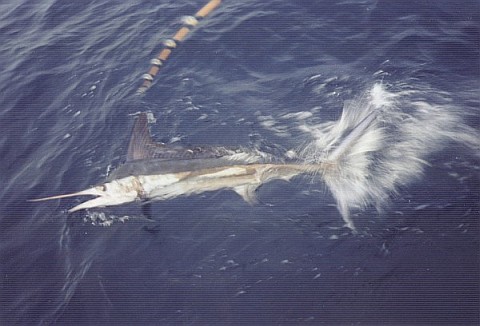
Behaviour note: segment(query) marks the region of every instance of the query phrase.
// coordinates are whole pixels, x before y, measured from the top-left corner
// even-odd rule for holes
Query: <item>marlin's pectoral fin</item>
[[[248,203],[252,205],[256,204],[258,203],[258,199],[256,195],[256,192],[257,186],[248,185],[244,185],[242,186],[234,187],[233,190],[238,194]]]

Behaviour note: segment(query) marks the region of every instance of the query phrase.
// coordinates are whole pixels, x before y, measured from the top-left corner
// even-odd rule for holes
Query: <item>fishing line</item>
[[[159,52],[157,56],[150,61],[151,66],[147,73],[142,75],[143,83],[137,90],[137,94],[143,94],[151,87],[154,78],[158,73],[172,52],[182,40],[183,41],[189,33],[193,30],[196,25],[216,8],[221,4],[221,0],[210,0],[207,4],[200,9],[194,16],[185,16],[182,20],[183,25],[179,28],[172,38],[168,39],[163,42],[163,49]]]

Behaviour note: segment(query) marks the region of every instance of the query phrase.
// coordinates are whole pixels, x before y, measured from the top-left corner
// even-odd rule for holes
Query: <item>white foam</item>
[[[430,90],[413,90],[406,87],[397,92],[389,91],[381,84],[375,84],[370,90],[358,98],[345,104],[341,118],[337,121],[331,121],[316,125],[302,125],[301,130],[310,134],[314,140],[300,152],[308,163],[321,162],[332,162],[332,167],[319,171],[337,201],[337,206],[348,227],[355,228],[349,212],[355,208],[363,208],[372,204],[380,209],[390,196],[403,186],[408,184],[421,176],[431,154],[438,151],[454,141],[479,154],[480,145],[478,132],[464,123],[462,111],[443,93]],[[373,113],[377,118],[365,128],[358,125]],[[350,133],[356,137],[349,137]]]

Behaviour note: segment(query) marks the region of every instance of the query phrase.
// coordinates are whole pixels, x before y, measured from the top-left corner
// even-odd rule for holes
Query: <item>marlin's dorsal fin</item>
[[[243,154],[235,150],[219,146],[206,146],[186,147],[179,145],[166,144],[159,142],[155,142],[152,138],[148,126],[148,117],[146,112],[141,112],[136,118],[128,148],[126,162],[149,159],[166,160],[181,160],[219,158],[226,156],[234,157]],[[236,161],[241,161],[237,157]]]
[[[156,151],[160,148],[164,147],[165,145],[161,143],[157,143],[152,140],[148,126],[148,120],[147,113],[142,112],[136,118],[131,137],[129,144],[126,158],[127,162],[137,160],[151,158],[154,156]]]

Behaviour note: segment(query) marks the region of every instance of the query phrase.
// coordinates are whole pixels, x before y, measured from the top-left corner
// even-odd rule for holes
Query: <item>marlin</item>
[[[375,115],[371,114],[366,117],[356,126],[349,133],[329,156],[327,161],[311,163],[281,160],[259,150],[235,149],[224,147],[187,147],[166,145],[153,140],[148,127],[148,114],[140,113],[136,118],[128,147],[125,163],[121,165],[110,174],[105,183],[77,192],[30,200],[34,202],[80,196],[93,196],[97,197],[84,202],[68,210],[69,213],[91,208],[119,205],[134,202],[147,202],[172,199],[181,196],[186,196],[224,189],[233,190],[247,202],[252,204],[256,202],[256,189],[265,183],[276,179],[287,180],[302,174],[322,175],[338,167],[336,163],[354,142],[356,138],[370,126],[375,119]],[[353,227],[349,218],[344,216],[348,226]]]

